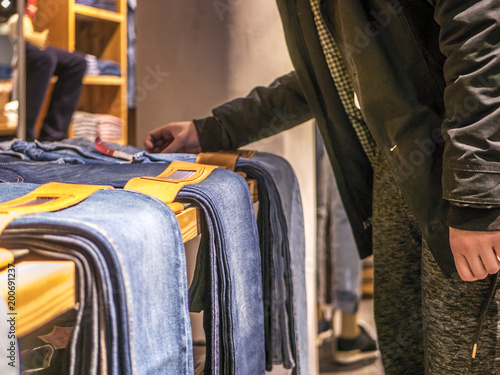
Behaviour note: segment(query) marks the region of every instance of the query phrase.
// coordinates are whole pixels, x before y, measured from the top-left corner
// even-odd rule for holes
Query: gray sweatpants
[[[374,285],[375,319],[384,368],[387,375],[435,374],[440,375],[468,374],[479,375],[500,374],[500,289],[497,289],[495,298],[488,311],[479,344],[476,359],[472,361],[472,341],[482,307],[489,294],[492,278],[474,282],[464,282],[455,274],[449,278],[444,277],[429,251],[423,243],[421,234],[395,182],[391,177],[383,157],[379,156],[375,167],[373,220],[374,242]]]

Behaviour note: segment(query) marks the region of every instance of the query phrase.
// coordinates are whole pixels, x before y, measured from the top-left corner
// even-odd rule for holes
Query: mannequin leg
[[[41,50],[36,47],[26,44],[26,140],[31,141],[35,140],[35,127],[50,81],[56,68],[57,58],[49,48]]]

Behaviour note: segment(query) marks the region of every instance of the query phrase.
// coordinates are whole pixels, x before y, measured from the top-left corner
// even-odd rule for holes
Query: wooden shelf
[[[49,29],[49,44],[69,51],[76,51],[94,56],[100,60],[110,60],[119,64],[122,77],[112,76],[86,76],[83,80],[83,88],[78,105],[77,110],[93,113],[108,114],[120,118],[123,124],[122,135],[121,139],[115,142],[122,144],[128,144],[127,71],[127,5],[126,0],[117,0],[116,12],[75,3],[75,0],[45,0],[39,2],[39,14],[47,15],[47,17],[36,17],[35,26],[39,29]],[[46,100],[37,124],[37,131],[41,126],[41,120],[46,112],[48,100]]]
[[[25,261],[15,264],[15,297],[15,306],[8,306],[13,308],[12,312],[17,319],[16,331],[18,337],[22,337],[49,322],[56,317],[67,311],[75,306],[75,267],[73,262],[69,261]],[[0,274],[0,291],[5,300],[8,301],[8,291],[9,270],[3,270]]]
[[[6,123],[0,122],[0,136],[6,136],[15,135],[17,131],[17,126],[15,127],[8,127]]]
[[[74,8],[75,16],[78,20],[82,19],[95,20],[101,20],[119,23],[125,20],[125,15],[115,12],[96,8],[80,4],[74,4]]]
[[[123,77],[113,76],[85,76],[82,82],[86,85],[100,85],[115,86],[119,86],[123,85],[125,81]]]
[[[364,298],[373,298],[374,289],[374,273],[373,266],[369,266],[365,265],[364,267],[363,265],[362,276],[362,284],[361,286],[362,294]]]
[[[183,239],[184,244],[185,243],[194,238],[200,234],[200,215],[199,208],[195,207],[190,207],[176,215],[178,221],[180,226]]]
[[[17,126],[13,127],[7,127],[7,119],[4,113],[4,108],[5,104],[9,101],[9,95],[12,89],[12,83],[13,85],[11,78],[6,80],[0,80],[0,136],[11,135],[16,134]]]

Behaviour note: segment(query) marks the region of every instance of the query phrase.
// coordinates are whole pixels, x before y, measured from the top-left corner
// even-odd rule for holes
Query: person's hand
[[[50,30],[46,29],[41,32],[34,32],[30,34],[25,34],[25,38],[27,42],[40,49],[40,50],[44,50],[47,46],[48,36],[49,31]]]
[[[196,153],[201,152],[201,149],[196,129],[193,121],[184,121],[182,122],[172,122],[155,129],[149,132],[144,142],[144,146],[146,151],[154,153],[173,153],[177,152]]]
[[[47,47],[49,30],[47,29],[46,29],[41,32],[40,33],[40,44],[39,48],[43,50],[44,49]]]
[[[47,46],[49,29],[46,29],[41,32],[37,33],[34,33],[33,39],[35,46],[42,50],[44,50]]]
[[[469,231],[456,229],[450,227],[450,243],[458,273],[462,280],[467,281],[473,281],[486,278],[490,274],[496,274],[500,269],[500,231]]]

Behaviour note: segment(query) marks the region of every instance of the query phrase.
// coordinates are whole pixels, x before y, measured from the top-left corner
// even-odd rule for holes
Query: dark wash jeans
[[[182,238],[176,217],[166,206],[157,200],[139,193],[121,190],[104,190],[97,192],[79,204],[57,212],[33,214],[15,219],[6,229],[0,238],[0,247],[25,247],[51,258],[74,260],[78,271],[78,296],[80,307],[66,363],[68,374],[96,374],[106,366],[110,374],[193,374],[191,329],[189,315],[186,268]],[[37,184],[0,184],[0,201],[4,202],[24,195],[35,189]]]
[[[237,169],[244,171],[259,182],[259,211],[260,231],[267,233],[271,248],[269,262],[273,271],[270,276],[273,287],[271,294],[271,325],[272,339],[268,340],[272,345],[272,353],[273,362],[277,364],[292,365],[295,359],[294,374],[309,374],[309,364],[305,278],[305,242],[302,203],[298,183],[293,170],[286,160],[278,156],[266,153],[256,153],[252,159],[238,158]],[[267,202],[269,209],[265,209],[263,202]],[[277,342],[281,337],[281,345]]]

